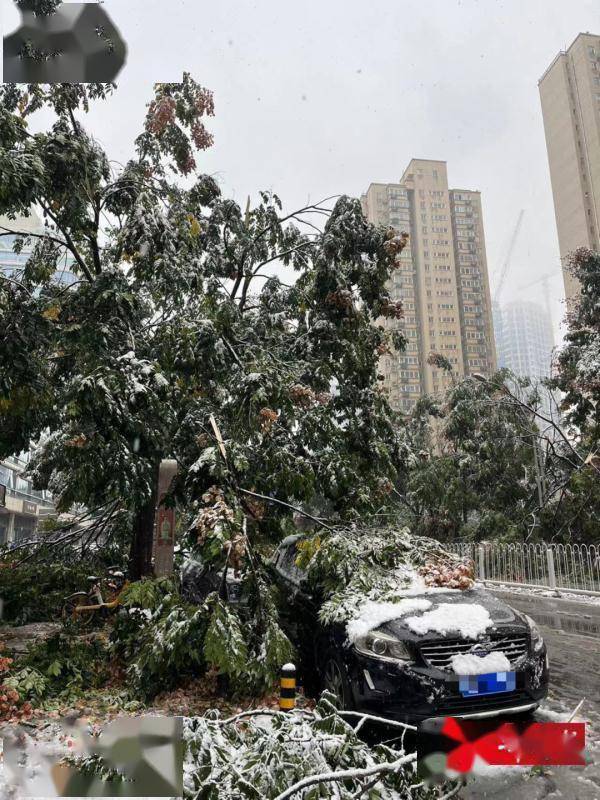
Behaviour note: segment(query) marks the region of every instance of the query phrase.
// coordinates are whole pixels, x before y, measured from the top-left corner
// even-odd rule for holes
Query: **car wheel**
[[[326,659],[323,670],[323,689],[332,693],[338,700],[341,709],[351,709],[352,706],[350,688],[346,677],[344,668],[336,656],[331,655]]]

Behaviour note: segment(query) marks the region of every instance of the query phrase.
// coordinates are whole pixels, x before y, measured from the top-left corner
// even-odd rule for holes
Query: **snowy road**
[[[508,603],[531,616],[538,624],[548,645],[551,673],[551,686],[548,699],[538,715],[540,719],[547,719],[556,711],[562,720],[585,697],[586,701],[577,719],[589,722],[586,733],[589,764],[584,768],[550,768],[539,774],[520,775],[507,772],[493,779],[477,779],[458,795],[465,800],[563,800],[600,800],[600,606],[544,597],[502,592],[500,596]]]

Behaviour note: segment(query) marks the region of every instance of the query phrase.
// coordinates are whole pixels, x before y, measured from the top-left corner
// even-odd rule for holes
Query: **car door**
[[[315,651],[319,629],[316,606],[305,584],[306,574],[296,563],[297,556],[296,541],[281,545],[274,559],[274,567],[281,590],[281,599],[282,623],[286,633],[296,648],[301,662],[301,671],[306,682],[315,669]]]

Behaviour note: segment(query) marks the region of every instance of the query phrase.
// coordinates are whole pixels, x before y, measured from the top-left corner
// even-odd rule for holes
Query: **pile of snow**
[[[600,597],[591,595],[585,595],[571,592],[562,589],[554,591],[547,589],[541,589],[535,586],[527,587],[515,586],[508,584],[497,583],[493,584],[481,585],[481,586],[490,590],[495,593],[521,594],[541,596],[551,598],[557,601],[566,600],[594,605],[600,605]]]
[[[419,616],[413,616],[406,619],[407,626],[416,633],[422,635],[430,631],[441,633],[458,632],[462,638],[476,638],[485,632],[488,628],[493,627],[493,622],[486,608],[478,604],[452,603],[441,603],[435,608]]]
[[[368,600],[359,606],[356,616],[348,622],[346,628],[349,643],[354,643],[372,630],[387,622],[397,619],[407,614],[430,609],[432,604],[429,600],[418,598],[407,598],[394,602],[388,602]]]
[[[457,654],[451,657],[451,665],[455,673],[461,675],[480,675],[497,672],[505,672],[510,670],[510,663],[504,652],[491,652],[482,657],[472,654]]]
[[[567,711],[557,712],[553,710],[546,707],[539,707],[536,712],[536,717],[552,721],[559,722],[568,722],[572,712]]]

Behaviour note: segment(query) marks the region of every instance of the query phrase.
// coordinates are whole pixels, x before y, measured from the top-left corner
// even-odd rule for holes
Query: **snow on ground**
[[[387,622],[397,619],[407,614],[430,609],[432,604],[429,600],[417,598],[407,598],[394,602],[380,602],[368,600],[358,607],[357,616],[347,623],[347,634],[349,642],[354,643],[372,630]]]
[[[565,722],[571,718],[572,712],[566,710],[559,712],[553,710],[544,706],[540,706],[536,711],[534,715],[542,721]]]
[[[27,765],[24,771],[28,781],[27,793],[16,777],[16,763],[12,768],[7,765],[3,752],[0,758],[0,800],[15,800],[26,795],[43,798],[59,796],[50,776],[49,764],[76,751],[76,737],[69,734],[61,723],[53,722],[39,728],[28,726],[21,729],[22,741],[22,757]],[[0,729],[0,742],[7,736],[13,737],[18,727],[5,726]]]
[[[510,662],[502,651],[488,653],[483,657],[472,654],[457,654],[451,657],[451,664],[455,673],[461,675],[479,675],[496,672],[505,672],[510,670]]]
[[[516,586],[509,584],[496,583],[492,584],[478,584],[482,587],[492,591],[505,592],[515,594],[533,595],[541,597],[546,597],[557,600],[568,600],[591,605],[600,606],[600,596],[587,595],[574,593],[567,590],[559,590],[560,594],[548,589],[543,589],[532,586],[530,587]]]
[[[515,776],[519,777],[532,771],[530,766],[512,765],[491,765],[476,754],[472,765],[471,774],[480,778],[493,778],[497,780],[503,780],[509,775]]]
[[[534,800],[600,800],[600,779],[598,768],[600,751],[590,732],[587,744],[587,767],[546,767],[534,770],[527,767],[492,767],[477,759],[473,772],[466,785],[456,797],[467,800]],[[36,729],[28,728],[27,732],[35,741],[49,744],[54,757],[73,752],[71,737],[61,724],[54,722]],[[565,721],[571,716],[573,709],[561,708],[559,713],[545,706],[534,712],[537,720]],[[0,733],[0,800],[18,800],[23,797],[22,793],[15,794],[13,788],[7,783],[2,764]],[[57,796],[45,786],[38,796],[43,797]],[[578,715],[575,721],[580,721],[582,717]]]
[[[430,631],[441,633],[458,632],[462,638],[476,638],[482,634],[494,624],[487,610],[482,605],[459,603],[453,604],[441,603],[434,609],[426,612],[420,616],[413,616],[406,619],[407,626],[416,633],[422,635]]]

